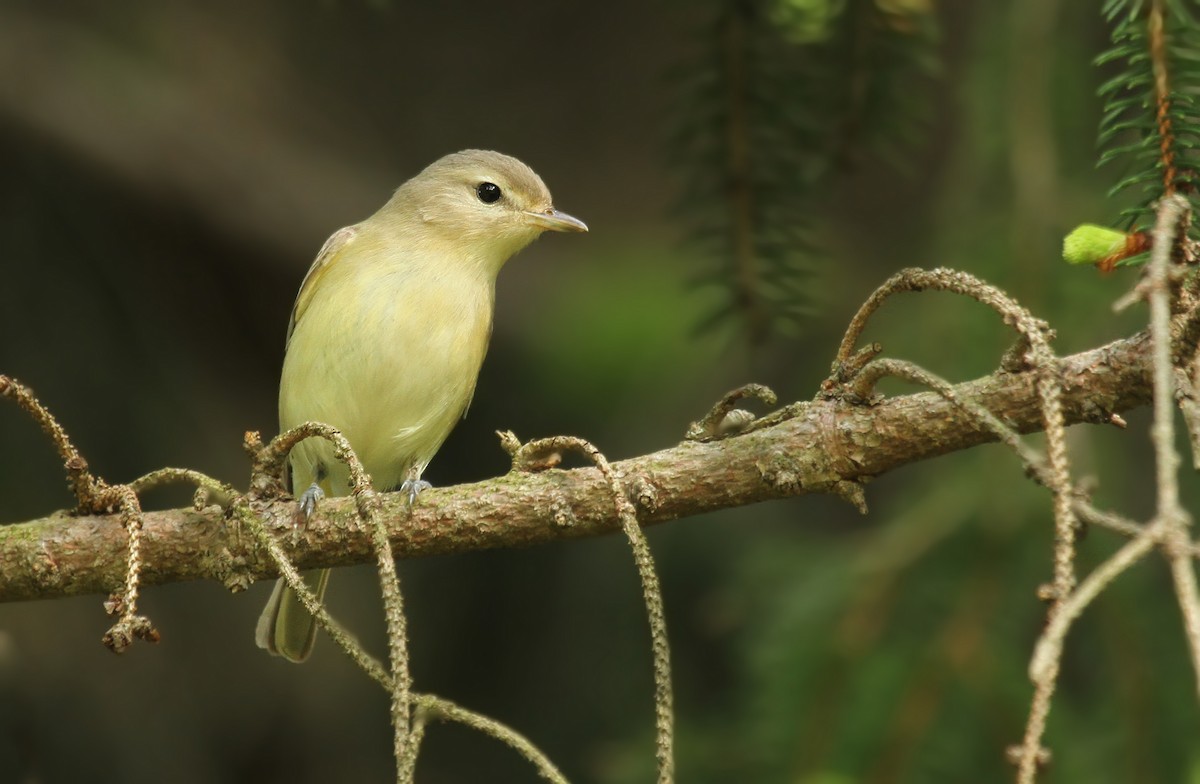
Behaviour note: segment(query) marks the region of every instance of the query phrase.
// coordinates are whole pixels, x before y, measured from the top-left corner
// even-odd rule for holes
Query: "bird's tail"
[[[315,641],[317,626],[316,620],[304,607],[295,593],[279,578],[276,583],[274,590],[259,619],[256,629],[256,644],[272,654],[280,656],[297,663],[305,660],[311,652]],[[315,594],[318,601],[322,600],[329,579],[330,569],[321,569],[304,572],[302,576],[306,584]]]

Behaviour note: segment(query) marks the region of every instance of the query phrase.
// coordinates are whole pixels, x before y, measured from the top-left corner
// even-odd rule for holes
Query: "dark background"
[[[1133,278],[1068,268],[1058,260],[1061,235],[1077,222],[1111,220],[1118,210],[1103,197],[1116,174],[1094,170],[1098,72],[1090,64],[1108,35],[1093,9],[1047,0],[945,4],[938,14],[942,78],[919,86],[931,125],[906,151],[908,175],[871,160],[836,177],[813,221],[826,258],[809,283],[817,311],[800,335],[748,351],[730,324],[696,334],[717,295],[686,285],[709,262],[688,246],[675,209],[690,197],[666,149],[683,100],[669,71],[695,56],[711,7],[704,3],[318,3],[0,3],[0,370],[34,387],[102,477],[122,482],[164,465],[189,467],[244,486],[243,431],[275,432],[276,388],[288,312],[301,277],[326,235],[371,213],[396,185],[439,156],[464,147],[495,148],[526,160],[545,178],[559,207],[589,222],[590,235],[544,237],[500,276],[495,334],[471,411],[425,474],[438,486],[482,479],[508,470],[493,431],[512,428],[522,439],[567,432],[590,439],[614,460],[672,445],[723,391],[750,380],[772,384],[786,401],[813,396],[848,316],[876,284],[904,265],[954,266],[996,282],[1057,327],[1063,354],[1133,332],[1145,315],[1112,316],[1109,306]],[[868,518],[831,498],[809,497],[691,519],[652,529],[674,652],[680,782],[1010,781],[1003,748],[1020,739],[1032,691],[1024,671],[1043,616],[1034,589],[1051,575],[1049,499],[1001,448],[985,447],[897,472],[867,487]],[[252,630],[270,585],[232,596],[213,583],[149,588],[141,603],[164,637],[116,658],[98,643],[108,624],[98,596],[0,606],[0,782],[390,781],[393,769],[386,697],[325,640],[305,666],[288,666],[254,648]],[[653,768],[650,657],[635,571],[623,541],[612,538],[402,563],[416,685],[498,718],[528,735],[575,781],[648,781]],[[1052,781],[1181,781],[1200,770],[1194,683],[1165,566],[1150,557],[1102,598],[1072,635],[1047,740],[1056,753]],[[989,312],[945,295],[927,294],[890,302],[867,337],[956,381],[989,372],[1012,338]],[[14,406],[0,412],[0,523],[30,519],[71,504],[51,447]],[[1145,412],[1130,414],[1130,430],[1072,429],[1076,471],[1102,476],[1100,502],[1141,517],[1153,508]],[[450,724],[430,729],[417,771],[420,782],[531,781],[530,767],[494,740]],[[334,612],[379,653],[384,643],[373,571],[340,569],[329,595]],[[1113,550],[1116,538],[1097,530],[1083,544],[1082,569]],[[185,505],[188,492],[155,492],[148,507]]]

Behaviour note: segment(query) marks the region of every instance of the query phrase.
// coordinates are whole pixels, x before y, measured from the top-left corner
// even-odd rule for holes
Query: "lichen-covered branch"
[[[661,451],[612,464],[645,526],[715,510],[808,493],[834,491],[902,466],[990,441],[996,438],[965,411],[933,392],[890,398],[869,407],[826,400],[788,406],[789,416],[772,425],[713,442],[688,441]],[[381,512],[398,558],[527,545],[619,531],[610,490],[595,467],[507,475],[476,483],[429,490],[409,512],[403,494],[381,494]],[[0,602],[108,592],[125,582],[128,537],[117,515],[56,513],[41,519],[0,527]],[[199,579],[219,580],[234,590],[278,573],[269,556],[218,507],[144,512],[141,548],[143,586]],[[1063,407],[1067,422],[1110,423],[1112,414],[1147,404],[1151,396],[1149,350],[1145,333],[1062,359]],[[299,535],[286,541],[289,556],[299,568],[367,563],[374,559],[369,532],[363,528],[352,499],[330,499]],[[1022,432],[1041,429],[1042,415],[1035,372],[1001,372],[955,387],[958,397],[975,401]],[[285,499],[256,507],[270,529],[291,532],[295,505]]]

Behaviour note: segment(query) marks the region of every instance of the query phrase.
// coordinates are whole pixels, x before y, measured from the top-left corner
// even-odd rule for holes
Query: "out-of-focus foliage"
[[[829,205],[825,197],[837,178],[853,168],[877,167],[883,172],[910,171],[909,157],[930,126],[928,86],[938,69],[937,22],[929,4],[857,0],[721,0],[712,4],[712,20],[697,33],[698,53],[672,73],[679,113],[667,150],[683,179],[678,209],[688,222],[691,246],[711,260],[706,270],[693,278],[694,283],[720,289],[722,303],[708,315],[702,327],[738,325],[753,343],[761,343],[774,331],[794,332],[821,301],[814,294],[813,267],[824,257],[813,236]]]
[[[1167,193],[1180,192],[1188,197],[1194,208],[1200,207],[1200,157],[1196,154],[1200,139],[1200,109],[1195,105],[1200,83],[1200,28],[1194,3],[1187,0],[1108,0],[1102,12],[1112,28],[1112,47],[1096,58],[1097,66],[1115,62],[1121,70],[1102,85],[1098,92],[1106,100],[1100,124],[1101,164],[1115,162],[1123,167],[1121,178],[1109,193],[1113,197],[1128,191],[1135,203],[1121,212],[1130,227],[1147,232],[1153,225],[1155,204]],[[1126,264],[1144,260],[1144,256],[1122,262]],[[1192,237],[1200,236],[1193,223]]]

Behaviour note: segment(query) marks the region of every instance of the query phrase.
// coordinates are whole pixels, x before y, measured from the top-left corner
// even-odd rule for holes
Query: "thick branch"
[[[963,411],[933,392],[888,399],[872,407],[820,401],[799,406],[795,416],[778,424],[719,441],[693,442],[612,464],[630,497],[637,503],[640,523],[648,525],[720,509],[813,492],[836,491],[910,463],[995,440]],[[610,490],[596,468],[511,474],[481,482],[426,491],[410,513],[401,494],[382,495],[382,510],[398,558],[517,546],[610,533],[621,528]],[[118,516],[57,514],[0,528],[0,602],[108,592],[124,584],[127,539]],[[248,533],[239,535],[215,506],[201,511],[182,509],[145,513],[142,545],[143,585],[213,578],[235,588],[275,574],[269,558],[255,548]],[[1109,421],[1111,415],[1150,402],[1150,368],[1147,337],[1141,334],[1062,359],[1064,415],[1069,423]],[[295,503],[281,499],[258,510],[281,535],[294,562],[302,568],[371,562],[370,533],[362,529],[351,499],[330,499],[292,542]],[[1024,433],[1040,428],[1041,416],[1035,374],[1000,372],[956,387],[959,397],[974,399]]]

